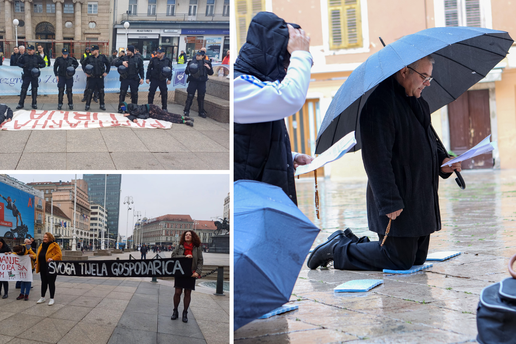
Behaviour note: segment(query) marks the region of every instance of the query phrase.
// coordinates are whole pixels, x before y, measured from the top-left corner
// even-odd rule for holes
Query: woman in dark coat
[[[48,305],[50,306],[54,305],[55,283],[57,275],[48,273],[48,263],[52,261],[62,261],[62,252],[54,237],[50,232],[45,232],[43,239],[43,243],[39,246],[36,258],[36,273],[41,273],[41,298],[37,301],[37,305],[46,302],[45,295],[48,287],[50,293],[50,299]]]
[[[149,118],[171,122],[171,123],[184,124],[193,127],[194,119],[190,118],[190,117],[172,113],[162,109],[158,106],[153,104],[145,104],[141,105],[133,104],[128,104],[125,102],[121,102],[119,108],[124,112],[124,116],[128,118],[130,121],[137,122],[137,119],[145,119]]]
[[[8,281],[1,281],[0,284],[0,292],[1,294],[2,285],[4,289],[4,294],[2,297],[2,299],[6,299],[8,297],[8,293],[9,287]],[[3,238],[0,238],[0,253],[6,253],[11,252],[11,251],[10,247],[6,244]]]
[[[174,250],[172,253],[172,258],[179,257],[193,258],[192,265],[192,276],[180,277],[175,277],[175,282],[174,309],[171,319],[174,320],[178,318],[178,308],[183,288],[185,292],[184,301],[183,299],[184,307],[182,317],[182,321],[186,323],[188,321],[187,316],[187,312],[191,298],[191,291],[195,289],[195,285],[196,279],[200,277],[203,265],[203,257],[200,238],[194,231],[188,230],[182,234],[179,245]]]

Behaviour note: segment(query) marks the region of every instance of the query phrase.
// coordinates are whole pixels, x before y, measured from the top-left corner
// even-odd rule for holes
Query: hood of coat
[[[242,47],[234,66],[234,70],[242,74],[251,75],[263,81],[282,81],[286,74],[285,67],[285,62],[289,60],[290,55],[287,50],[289,35],[287,23],[272,12],[259,12],[252,20],[249,26],[247,35],[246,42]],[[294,28],[299,29],[299,25],[290,23]]]

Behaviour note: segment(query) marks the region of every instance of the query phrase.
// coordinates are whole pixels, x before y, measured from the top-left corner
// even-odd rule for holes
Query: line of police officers
[[[138,89],[145,79],[150,86],[147,103],[152,104],[154,99],[156,88],[160,89],[163,110],[167,110],[167,100],[168,92],[167,85],[171,84],[172,74],[172,60],[165,56],[165,50],[161,48],[157,50],[157,55],[150,60],[145,78],[142,57],[135,54],[135,46],[128,46],[126,55],[113,60],[113,64],[119,71],[121,85],[120,89],[119,104],[124,103],[129,87],[131,96],[131,103],[138,104]],[[81,60],[82,68],[88,78],[84,97],[86,102],[85,109],[87,112],[90,108],[92,96],[98,93],[100,110],[106,110],[105,105],[104,79],[110,71],[111,65],[107,57],[99,52],[99,45],[92,45],[90,54],[85,53]],[[208,76],[213,74],[211,63],[207,58],[204,51],[200,50],[196,54],[196,58],[188,62],[184,73],[188,76],[188,94],[183,114],[187,117],[196,91],[199,109],[199,116],[206,118],[206,113],[204,109],[204,98]],[[21,54],[17,59],[16,64],[23,69],[22,77],[23,81],[20,96],[20,100],[16,109],[24,108],[24,101],[27,94],[29,83],[32,87],[32,108],[37,110],[37,93],[40,70],[48,64],[39,54],[34,54],[34,45],[28,45],[26,54]],[[67,96],[69,109],[73,111],[73,76],[80,63],[74,57],[70,56],[67,49],[62,49],[62,56],[56,59],[54,65],[54,73],[56,77],[58,90],[58,110],[62,110],[65,88]],[[118,112],[123,113],[119,105]]]

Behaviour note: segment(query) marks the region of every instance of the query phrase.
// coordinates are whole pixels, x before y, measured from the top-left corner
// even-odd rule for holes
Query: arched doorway
[[[50,23],[46,22],[40,22],[36,27],[35,32],[35,36],[36,40],[54,40],[55,38],[55,30],[54,26]],[[52,57],[53,53],[52,48],[52,43],[48,42],[41,42],[40,44],[43,46],[45,53],[51,57]]]

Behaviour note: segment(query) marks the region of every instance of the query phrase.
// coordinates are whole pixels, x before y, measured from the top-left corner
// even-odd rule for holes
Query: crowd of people
[[[151,118],[193,126],[194,119],[190,117],[190,107],[197,92],[198,112],[199,116],[203,118],[207,117],[204,105],[204,101],[208,76],[213,74],[212,62],[206,54],[206,47],[195,52],[195,57],[187,61],[187,56],[183,50],[177,59],[178,64],[186,64],[185,71],[187,78],[187,99],[184,106],[183,114],[175,114],[167,111],[168,91],[167,85],[171,84],[173,73],[172,60],[166,56],[164,48],[158,48],[153,52],[146,71],[144,71],[143,58],[137,47],[129,45],[126,50],[122,49],[118,52],[115,48],[109,57],[101,54],[98,44],[86,48],[79,61],[71,55],[68,49],[62,49],[62,55],[56,58],[53,67],[53,72],[56,78],[58,91],[57,110],[62,110],[64,103],[64,96],[66,92],[69,111],[74,109],[73,96],[74,77],[77,68],[81,67],[87,77],[86,86],[82,100],[85,104],[85,111],[90,111],[91,101],[98,102],[100,110],[106,111],[105,102],[104,81],[112,66],[116,67],[119,74],[120,88],[118,106],[118,111],[132,121],[136,123],[140,119]],[[10,65],[19,67],[23,69],[19,102],[15,109],[24,109],[25,101],[30,85],[32,101],[31,108],[37,109],[39,78],[41,74],[41,68],[51,67],[52,62],[41,45],[37,45],[37,53],[33,45],[15,47],[11,56]],[[138,104],[138,88],[145,82],[150,85],[148,96],[146,104]],[[12,112],[0,111],[0,123],[12,121]],[[161,107],[153,104],[155,93],[159,87],[161,98]],[[229,50],[224,61],[229,64]],[[131,102],[126,102],[126,97],[129,93]]]

